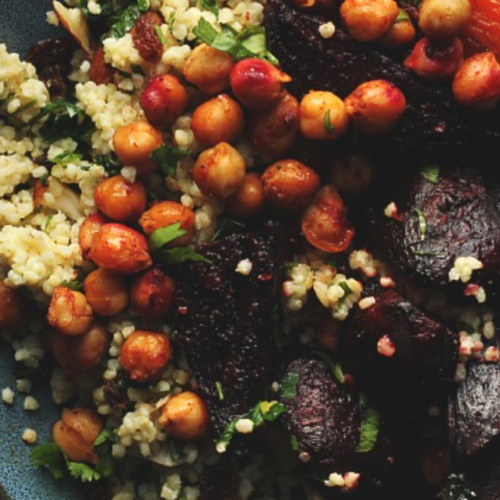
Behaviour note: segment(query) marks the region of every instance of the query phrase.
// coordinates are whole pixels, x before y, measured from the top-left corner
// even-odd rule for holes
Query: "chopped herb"
[[[223,218],[219,226],[212,239],[215,241],[222,238],[234,233],[238,232],[246,227],[244,223],[227,218]]]
[[[158,254],[158,258],[162,263],[174,265],[182,263],[189,261],[200,262],[211,264],[211,261],[206,258],[189,247],[177,247],[167,250],[163,250]]]
[[[70,473],[71,477],[79,480],[84,483],[89,482],[100,480],[102,476],[100,472],[95,469],[84,463],[67,461],[67,466],[68,470]]]
[[[280,394],[282,398],[287,399],[294,399],[296,395],[297,387],[299,381],[299,377],[298,373],[294,372],[289,372],[291,373],[286,374],[284,378],[280,381]]]
[[[329,109],[325,112],[324,119],[324,127],[328,134],[332,134],[335,130],[335,128],[331,123],[331,110]]]
[[[444,489],[444,494],[443,496],[444,500],[475,500],[478,498],[477,494],[473,491],[463,475],[451,474],[448,478],[447,482]]]
[[[37,102],[37,100],[35,99],[30,101],[24,105],[18,108],[18,109],[9,115],[12,117],[20,114],[24,111],[30,108],[36,104]]]
[[[100,14],[95,14],[91,13],[88,8],[88,0],[80,0],[79,5],[82,10],[84,14],[90,21],[94,21],[110,16],[115,13],[115,8],[112,0],[100,0],[99,4],[100,8]]]
[[[66,164],[74,162],[79,161],[83,158],[81,154],[71,153],[64,153],[57,156],[52,160],[51,161],[56,164],[59,165],[66,165]]]
[[[138,0],[138,5],[139,9],[141,12],[145,12],[149,10],[150,8],[150,0]]]
[[[414,251],[414,254],[420,256],[434,257],[440,259],[446,258],[448,256],[445,254],[438,254],[433,252],[427,251]]]
[[[165,245],[186,234],[186,230],[180,228],[182,224],[179,222],[166,227],[155,230],[149,237],[149,244],[152,250],[154,251],[162,249]]]
[[[50,174],[48,173],[44,174],[39,178],[39,180],[43,186],[48,187],[48,179]]]
[[[422,177],[428,181],[432,183],[437,184],[439,181],[439,177],[440,167],[437,165],[428,165],[423,167],[422,167],[420,171]]]
[[[349,295],[353,293],[353,292],[346,281],[341,281],[341,282],[337,284],[342,288],[345,293],[344,294],[340,299],[339,302],[342,303],[347,299]]]
[[[173,462],[177,463],[181,460],[183,451],[182,446],[178,441],[173,438],[169,437],[167,441],[168,449],[169,447],[170,456]]]
[[[54,214],[52,214],[48,216],[44,224],[44,230],[45,232],[48,228],[54,216]]]
[[[155,161],[161,170],[167,175],[175,178],[177,170],[177,166],[180,161],[189,155],[189,151],[177,148],[165,144],[152,152],[150,158]]]
[[[292,450],[298,452],[299,450],[299,445],[298,441],[296,437],[292,435],[290,439]]]
[[[368,408],[361,424],[360,440],[357,449],[358,453],[366,453],[371,451],[375,446],[378,438],[380,423],[380,415],[378,411],[372,408]]]
[[[83,289],[83,279],[78,278],[71,281],[66,281],[66,280],[61,283],[61,286],[68,288],[74,291],[82,291]]]
[[[55,479],[62,479],[66,468],[66,463],[64,455],[62,451],[56,443],[49,443],[47,444],[39,444],[33,449],[30,455],[30,462],[33,467],[45,467],[48,469]]]
[[[155,26],[155,30],[158,37],[161,43],[164,45],[168,42],[167,41],[160,26]]]
[[[224,400],[224,394],[223,392],[221,383],[219,381],[215,381],[217,382],[215,383],[218,396],[219,400],[222,401]]]
[[[144,71],[140,66],[136,65],[132,65],[131,67],[132,71],[134,74],[138,74],[144,76],[145,76],[145,72]],[[163,36],[163,33],[162,34]]]
[[[103,167],[110,176],[114,176],[119,174],[122,168],[121,163],[116,158],[106,155],[102,155],[94,158],[94,162],[99,165]]]
[[[345,377],[341,366],[339,362],[334,362],[327,354],[321,351],[313,350],[310,353],[314,356],[322,360],[329,368],[333,376],[339,383],[343,384],[345,381]]]
[[[114,435],[112,431],[108,429],[104,429],[99,435],[96,439],[94,443],[94,448],[98,447],[103,444],[104,444],[108,441],[113,441],[114,439]]]
[[[417,208],[415,208],[411,211],[414,212],[418,217],[420,236],[420,240],[423,241],[425,240],[427,228],[425,216],[421,210]]]
[[[214,15],[218,16],[219,12],[219,9],[217,8],[215,0],[200,0],[200,4],[204,9],[209,11],[213,13]]]
[[[399,13],[395,21],[395,23],[397,23],[407,21],[410,19],[408,14],[407,14],[405,10],[401,9],[400,8]]]
[[[131,31],[137,21],[141,15],[142,12],[146,12],[149,8],[149,0],[138,0],[137,4],[130,5],[114,16],[112,25],[110,31],[110,36],[117,39],[122,37]]]

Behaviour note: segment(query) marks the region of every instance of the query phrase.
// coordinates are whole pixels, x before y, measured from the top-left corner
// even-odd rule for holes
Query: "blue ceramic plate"
[[[30,447],[24,444],[21,438],[24,429],[33,427],[38,433],[40,443],[48,439],[52,423],[57,419],[59,411],[51,401],[50,391],[48,387],[42,387],[33,391],[33,396],[41,403],[41,409],[34,413],[27,413],[22,409],[25,396],[17,393],[14,407],[8,407],[0,402],[0,500],[84,500],[78,484],[69,481],[65,483],[57,482],[45,471],[33,469],[29,463]],[[23,58],[30,45],[34,42],[54,35],[56,29],[46,23],[46,12],[51,10],[51,0],[18,0],[14,1],[0,0],[0,43],[6,43],[9,51],[19,53]],[[13,351],[0,341],[0,391],[7,386],[14,389],[15,379],[13,373]]]

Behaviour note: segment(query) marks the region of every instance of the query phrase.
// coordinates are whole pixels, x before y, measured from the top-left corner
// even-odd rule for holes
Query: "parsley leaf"
[[[141,13],[146,12],[150,8],[149,0],[137,0],[139,1],[135,4],[130,5],[120,12],[116,14],[112,20],[112,25],[109,33],[112,38],[120,38],[130,32],[141,15]]]
[[[439,177],[440,167],[437,165],[431,164],[433,165],[427,165],[421,168],[420,171],[421,176],[428,181],[432,183],[437,184],[439,181]]]
[[[120,174],[122,166],[118,159],[108,155],[102,155],[97,157],[93,160],[96,164],[102,166],[110,176],[114,176]]]
[[[149,244],[152,250],[159,250],[169,243],[181,236],[186,235],[186,230],[180,229],[181,223],[179,222],[166,227],[155,230],[149,237]]]
[[[164,263],[173,265],[183,263],[187,261],[204,262],[211,265],[211,261],[206,258],[189,247],[177,247],[167,250],[163,250],[159,255],[159,260]]]
[[[418,217],[420,236],[420,240],[423,241],[425,240],[427,228],[425,216],[421,210],[417,208],[415,208],[411,211],[414,212]]]
[[[219,10],[216,5],[216,4],[215,0],[200,0],[200,4],[204,9],[209,11],[213,13],[214,15],[218,16]]]
[[[238,232],[246,227],[245,224],[242,223],[229,218],[224,218],[221,222],[219,226],[212,239],[215,241],[220,239],[231,234]]]
[[[83,291],[83,278],[77,278],[75,279],[70,281],[64,280],[66,281],[61,282],[61,286],[65,287],[74,291]]]
[[[177,163],[189,155],[189,151],[177,148],[165,144],[152,152],[150,156],[151,159],[156,162],[160,169],[167,175],[175,178],[178,164]]]
[[[331,110],[329,109],[325,112],[324,119],[324,127],[328,134],[332,134],[335,130],[335,128],[331,123]]]
[[[400,9],[397,17],[394,23],[398,23],[400,22],[407,21],[410,19],[409,16],[404,9]]]
[[[47,444],[39,444],[33,449],[30,455],[30,462],[33,467],[45,467],[48,469],[55,479],[62,479],[66,468],[65,458],[63,452],[56,443],[49,443]]]
[[[333,376],[338,382],[342,384],[345,382],[345,378],[341,364],[332,360],[327,354],[321,351],[311,350],[311,354],[316,357],[322,361],[327,365],[331,372]]]
[[[362,453],[370,452],[375,446],[378,438],[380,423],[381,421],[379,412],[372,408],[368,408],[361,423],[360,441],[358,442],[357,452]]]
[[[102,476],[100,472],[85,463],[67,461],[67,467],[69,472],[72,477],[81,481],[82,482],[90,482],[99,480]]]
[[[280,394],[282,398],[287,399],[292,399],[296,397],[297,386],[299,381],[299,377],[298,373],[294,372],[289,372],[291,373],[287,373],[280,383]]]
[[[215,384],[219,400],[222,401],[224,400],[224,394],[222,388],[221,382],[217,380]]]
[[[163,45],[167,43],[167,41],[161,29],[161,27],[156,25],[155,28],[156,33],[161,44],[163,44]]]
[[[99,435],[96,439],[94,443],[94,448],[98,447],[103,444],[104,444],[109,441],[113,441],[113,439],[114,435],[112,431],[108,429],[104,429]]]
[[[66,164],[78,161],[82,159],[82,155],[81,154],[71,153],[64,153],[57,156],[52,160],[51,161],[56,164],[59,165],[66,165]]]

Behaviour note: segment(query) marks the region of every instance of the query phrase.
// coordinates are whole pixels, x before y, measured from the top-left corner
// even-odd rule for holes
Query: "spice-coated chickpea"
[[[254,113],[250,120],[248,133],[250,140],[256,149],[265,157],[271,160],[278,158],[286,153],[294,143],[299,130],[299,105],[298,100],[286,91],[274,106],[267,110]]]
[[[104,316],[112,316],[124,310],[128,303],[128,289],[127,284],[123,276],[112,273],[102,268],[98,268],[87,275],[84,282],[84,290],[86,297],[94,312],[99,315]]]
[[[144,232],[149,235],[158,229],[170,226],[180,222],[180,228],[187,233],[169,243],[169,246],[184,246],[190,244],[194,236],[195,224],[195,215],[193,211],[179,203],[172,201],[162,201],[154,205],[142,215],[139,222]]]
[[[196,140],[204,147],[210,147],[222,142],[233,142],[243,133],[244,125],[244,114],[240,105],[226,94],[222,94],[200,105],[194,112],[191,125]]]
[[[331,173],[331,182],[341,194],[351,196],[358,196],[367,190],[370,185],[373,178],[374,170],[373,163],[366,157],[359,153],[353,153],[338,157],[332,162]]]
[[[400,90],[392,83],[384,80],[374,80],[362,84],[355,89],[345,100],[345,107],[352,123],[361,131],[368,134],[378,135],[386,133],[394,127],[404,112],[406,105],[406,101],[404,96]]]
[[[346,132],[349,123],[349,119],[345,109],[344,102],[337,96],[331,92],[321,91],[310,91],[302,100],[300,104],[300,130],[303,136],[309,139],[324,140],[334,140]]]
[[[231,87],[237,99],[245,106],[251,109],[266,109],[274,105],[282,95],[284,91],[284,83],[290,82],[291,78],[268,62],[261,59],[250,58],[239,61],[233,68],[231,72],[230,79]]]
[[[393,0],[345,0],[340,7],[341,18],[349,33],[355,40],[362,42],[369,42],[377,40],[387,33],[397,18],[399,11],[398,4]]]
[[[150,158],[151,154],[163,144],[163,138],[161,132],[145,121],[138,121],[122,127],[117,130],[113,138],[113,142],[115,150],[121,162],[126,166],[131,166],[135,167],[139,175],[147,175],[157,169],[157,164]]]
[[[80,227],[79,234],[79,242],[82,252],[83,257],[87,258],[88,254],[96,239],[97,235],[102,227],[104,225],[110,222],[108,219],[101,214],[97,213],[87,217]]]
[[[82,335],[88,330],[93,320],[93,311],[86,298],[82,293],[70,289],[63,286],[57,286],[54,290],[49,307],[47,316],[49,324],[55,328],[62,334],[72,336]]]
[[[94,198],[98,209],[111,219],[120,222],[136,222],[147,207],[147,196],[145,186],[140,182],[129,183],[122,175],[117,175],[103,181],[94,191]]]
[[[319,176],[314,170],[295,160],[285,159],[277,162],[267,168],[261,177],[263,185],[265,198],[275,207],[285,209],[299,209],[307,207],[311,202],[319,186],[320,182]]]
[[[408,46],[415,40],[416,32],[414,25],[408,15],[402,10],[400,10],[400,15],[403,19],[398,18],[384,36],[380,40],[382,46],[389,50],[394,51]]]
[[[206,150],[198,157],[193,170],[193,177],[200,190],[205,194],[219,198],[226,198],[232,194],[243,184],[245,175],[246,165],[245,160],[238,151],[227,143],[220,143],[214,147]]]
[[[189,100],[187,90],[177,77],[167,74],[153,79],[147,84],[140,97],[140,103],[143,110],[148,121],[155,126],[162,128],[169,126],[186,110]]]
[[[262,208],[265,202],[263,185],[258,175],[254,173],[250,173],[245,175],[243,183],[238,190],[229,197],[226,202],[226,210],[229,215],[237,219],[247,219],[258,213]]]
[[[14,328],[22,325],[26,321],[27,301],[17,289],[8,286],[2,281],[0,281],[0,329],[9,328]]]
[[[68,459],[77,462],[89,462],[96,465],[99,459],[98,455],[94,452],[93,447],[95,441],[103,429],[103,424],[100,418],[95,411],[85,408],[76,408],[71,410],[67,409],[63,410],[62,417],[53,427],[53,438],[55,442],[61,449]]]
[[[150,381],[158,378],[167,366],[172,356],[170,341],[165,335],[157,333],[144,331],[134,331],[126,340],[122,347],[119,359],[119,363],[129,375],[131,379],[140,382]]]
[[[427,37],[434,40],[442,40],[456,36],[462,33],[469,23],[471,16],[471,6],[469,0],[424,0],[421,4],[419,10],[419,26]]]
[[[210,419],[207,407],[203,400],[199,396],[192,392],[187,391],[171,397],[166,404],[162,407],[159,419],[159,423],[164,426],[168,434],[180,440],[193,441],[201,439],[206,436],[210,428]]]
[[[106,224],[101,229],[97,235],[96,240],[89,254],[89,258],[99,266],[109,271],[124,274],[133,274],[143,270],[151,266],[152,262],[149,252],[148,242],[144,236],[138,232],[122,224]]]
[[[498,103],[500,99],[500,65],[492,52],[484,52],[473,56],[465,61],[456,74],[453,83],[453,92],[455,99],[460,105],[482,111],[488,111],[494,108]]]
[[[53,342],[53,353],[56,360],[68,376],[73,377],[77,376],[97,366],[104,358],[107,352],[110,341],[110,336],[102,324],[94,322],[84,334],[76,337],[71,337],[63,335],[56,335]]]
[[[355,233],[347,217],[346,211],[342,200],[333,186],[326,185],[317,194],[312,204],[306,211],[302,220],[302,230],[309,243],[318,249],[327,252],[336,253],[346,250],[350,244]]]
[[[184,75],[186,80],[198,87],[203,94],[214,95],[220,93],[229,87],[230,83],[229,78],[234,62],[231,56],[225,52],[220,51],[205,44],[201,44],[192,51],[185,64],[184,69]]]
[[[175,283],[171,278],[158,268],[153,268],[138,275],[134,280],[131,286],[130,296],[132,308],[142,317],[153,319],[158,319],[166,315],[172,306],[175,288]]]

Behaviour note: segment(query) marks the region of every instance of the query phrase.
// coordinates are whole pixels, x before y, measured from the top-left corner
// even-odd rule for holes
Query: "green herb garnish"
[[[215,241],[220,239],[229,235],[240,231],[246,227],[244,223],[227,218],[223,218],[219,226],[212,239]]]
[[[162,228],[155,230],[149,237],[149,244],[152,250],[154,251],[162,249],[164,246],[173,241],[179,237],[185,235],[187,231],[181,228],[181,223],[175,223],[175,224]]]
[[[158,260],[163,263],[173,265],[180,264],[188,261],[199,262],[203,262],[211,265],[211,261],[207,259],[203,256],[195,251],[190,247],[177,247],[172,249],[164,250],[158,254]]]
[[[410,19],[408,15],[404,9],[400,9],[397,17],[394,23],[396,24],[397,23],[407,21]]]
[[[420,236],[420,240],[423,241],[425,240],[427,228],[425,216],[421,210],[417,208],[415,208],[411,211],[414,212],[418,217]]]
[[[167,41],[163,32],[160,26],[155,26],[155,30],[158,37],[161,43],[164,45],[168,42]]]
[[[220,381],[216,381],[216,383],[215,383],[218,396],[219,400],[222,401],[224,400],[224,395]]]
[[[299,377],[298,373],[294,372],[289,372],[291,373],[287,373],[280,383],[280,394],[282,398],[287,399],[294,399],[296,395],[297,387],[299,381]]]
[[[137,21],[143,12],[149,11],[149,0],[138,0],[137,4],[130,5],[113,16],[111,28],[109,34],[114,38],[121,38],[131,31]]]
[[[189,151],[177,148],[165,144],[152,152],[150,156],[151,159],[156,162],[160,169],[167,175],[174,178],[176,175],[178,163],[183,159],[189,155]]]
[[[181,460],[182,456],[183,449],[181,444],[178,441],[173,438],[169,437],[167,441],[167,443],[169,450],[170,456],[174,464],[179,462]]]
[[[19,107],[17,110],[12,113],[10,113],[11,118],[20,114],[24,111],[30,108],[36,104],[37,102],[37,100],[35,99],[30,101],[24,105]]]
[[[331,123],[331,110],[329,109],[325,112],[324,119],[324,127],[328,134],[332,134],[335,130],[335,128]]]
[[[74,162],[79,161],[83,158],[81,154],[71,153],[64,153],[57,156],[52,160],[51,161],[56,164],[59,165],[66,165],[66,164]]]
[[[380,423],[381,421],[379,412],[372,408],[368,408],[361,423],[360,441],[356,450],[360,453],[366,453],[372,451],[376,444],[378,438]]]
[[[219,9],[217,8],[215,0],[200,0],[200,4],[204,9],[209,11],[213,13],[214,15],[218,16],[219,12]]]
[[[431,164],[433,165],[427,165],[421,168],[420,171],[421,176],[428,181],[436,185],[439,181],[439,177],[440,167],[437,165]]]
[[[66,468],[66,461],[63,452],[56,443],[48,443],[46,444],[39,444],[33,449],[30,455],[30,462],[33,467],[46,467],[56,480],[63,479]]]

